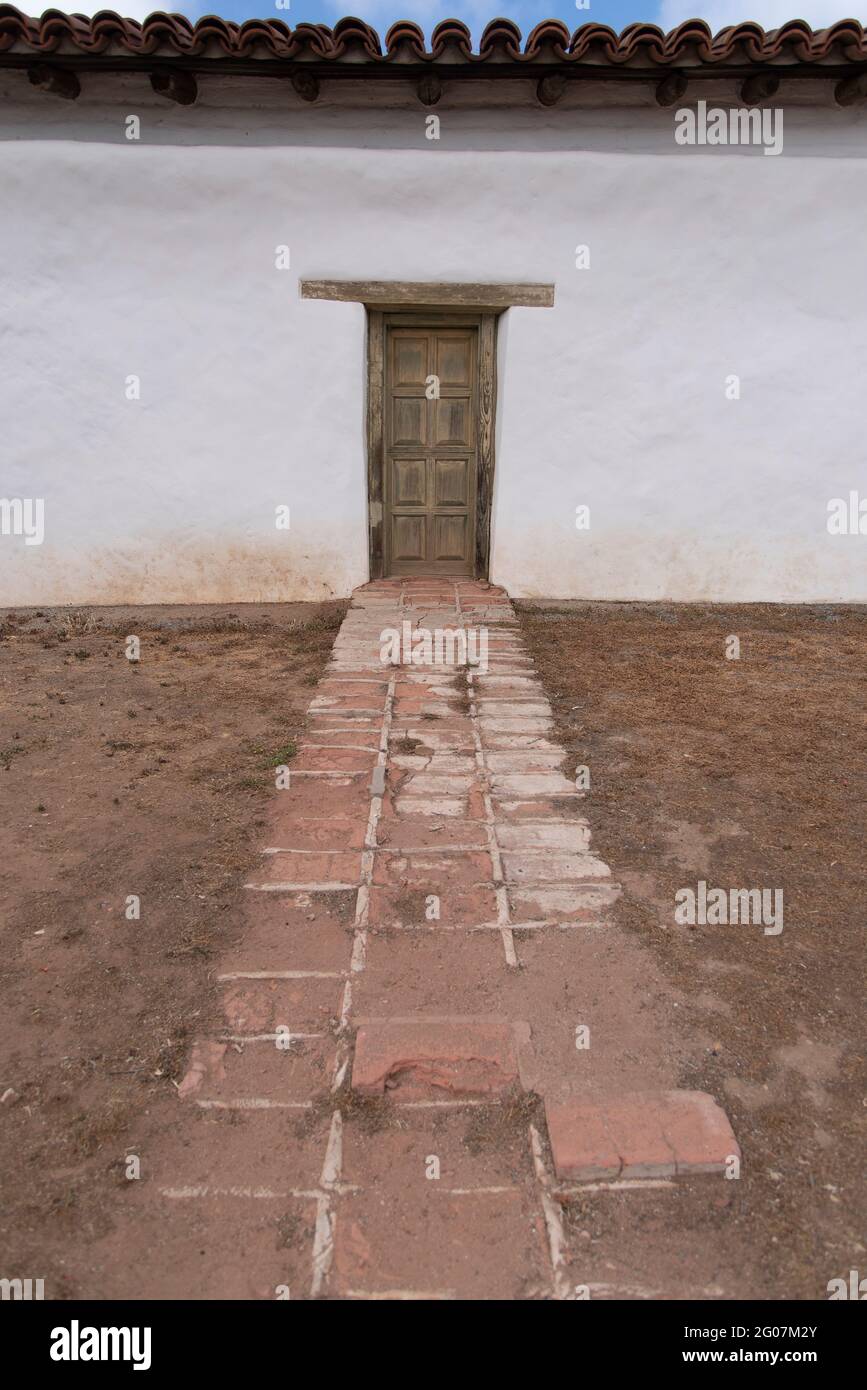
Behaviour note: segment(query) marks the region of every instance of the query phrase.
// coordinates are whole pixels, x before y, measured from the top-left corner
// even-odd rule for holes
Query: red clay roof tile
[[[143,58],[155,54],[207,61],[213,59],[302,60],[309,63],[348,64],[371,76],[387,64],[437,64],[472,74],[495,68],[527,72],[528,65],[560,65],[565,70],[581,65],[586,69],[627,68],[790,67],[794,65],[833,65],[835,69],[867,63],[867,36],[861,24],[848,18],[815,33],[804,21],[794,20],[769,33],[751,21],[727,28],[714,36],[705,21],[689,20],[667,34],[652,24],[634,23],[618,34],[603,24],[587,23],[571,33],[563,22],[553,19],[538,23],[521,46],[521,32],[512,21],[498,17],[485,26],[475,53],[468,27],[456,19],[445,20],[435,27],[427,50],[423,30],[412,21],[401,20],[390,27],[383,46],[376,31],[357,17],[341,18],[332,29],[320,24],[300,24],[293,29],[279,20],[250,20],[239,24],[208,15],[193,23],[181,15],[156,12],[140,23],[103,10],[91,18],[48,10],[39,18],[29,18],[12,5],[0,5],[0,63],[4,54],[71,55],[70,49],[95,58]]]

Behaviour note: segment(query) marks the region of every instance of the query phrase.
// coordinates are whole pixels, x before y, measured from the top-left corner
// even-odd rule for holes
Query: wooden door
[[[385,358],[384,438],[385,572],[393,575],[430,574],[474,575],[475,554],[475,516],[477,485],[478,329],[474,327],[434,328],[388,327]]]

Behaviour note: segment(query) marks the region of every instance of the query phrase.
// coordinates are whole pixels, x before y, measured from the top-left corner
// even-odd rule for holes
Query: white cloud
[[[667,31],[689,19],[698,18],[704,19],[714,33],[730,26],[750,20],[757,22],[767,31],[779,28],[787,21],[798,18],[805,20],[814,29],[826,28],[843,18],[859,18],[862,24],[867,16],[867,3],[863,0],[850,1],[849,6],[841,7],[841,0],[707,0],[700,10],[694,0],[662,0],[657,21],[660,27]]]

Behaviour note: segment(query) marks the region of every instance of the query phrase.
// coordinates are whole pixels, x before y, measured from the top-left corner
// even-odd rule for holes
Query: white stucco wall
[[[0,536],[0,604],[272,600],[346,593],[367,578],[364,312],[360,306],[299,300],[300,277],[555,282],[554,309],[511,309],[501,322],[492,577],[517,595],[734,600],[867,600],[867,537],[828,535],[827,500],[867,489],[863,417],[867,329],[864,229],[867,224],[867,114],[786,106],[785,153],[685,149],[673,143],[673,112],[588,109],[492,111],[440,108],[441,141],[427,142],[421,106],[376,111],[302,108],[283,95],[256,111],[262,84],[204,85],[201,106],[180,111],[152,96],[143,77],[103,83],[73,105],[22,90],[22,75],[1,74],[0,178],[5,194],[0,238],[3,455],[0,497],[44,497],[47,533],[41,547]],[[141,142],[123,138],[128,113],[142,116]],[[275,246],[291,246],[291,269],[275,270]],[[274,528],[277,505],[291,506],[291,531]],[[575,506],[590,506],[590,531],[575,531]],[[125,400],[125,378],[141,377],[141,401]],[[575,269],[576,244],[590,245],[591,269]],[[741,400],[726,400],[725,379],[740,376]]]

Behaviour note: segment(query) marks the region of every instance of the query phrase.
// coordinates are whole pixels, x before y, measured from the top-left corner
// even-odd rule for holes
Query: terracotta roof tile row
[[[28,18],[12,5],[0,5],[0,53],[71,54],[142,57],[153,55],[208,59],[269,59],[356,64],[369,71],[385,64],[434,63],[477,70],[495,65],[583,64],[587,67],[757,66],[806,64],[843,65],[867,63],[867,34],[859,22],[848,18],[815,33],[804,21],[794,20],[769,33],[751,21],[726,28],[715,36],[702,20],[687,21],[667,34],[653,24],[631,24],[619,34],[602,24],[588,23],[571,32],[563,22],[549,19],[536,25],[522,46],[520,29],[508,19],[494,19],[485,28],[475,53],[469,28],[457,20],[444,20],[433,29],[430,49],[426,49],[423,29],[409,21],[398,21],[387,31],[384,48],[376,31],[358,18],[343,18],[332,29],[319,24],[300,24],[293,29],[279,20],[249,20],[239,25],[210,15],[193,23],[181,15],[156,12],[141,23],[104,10],[91,18],[48,10],[39,18]]]

